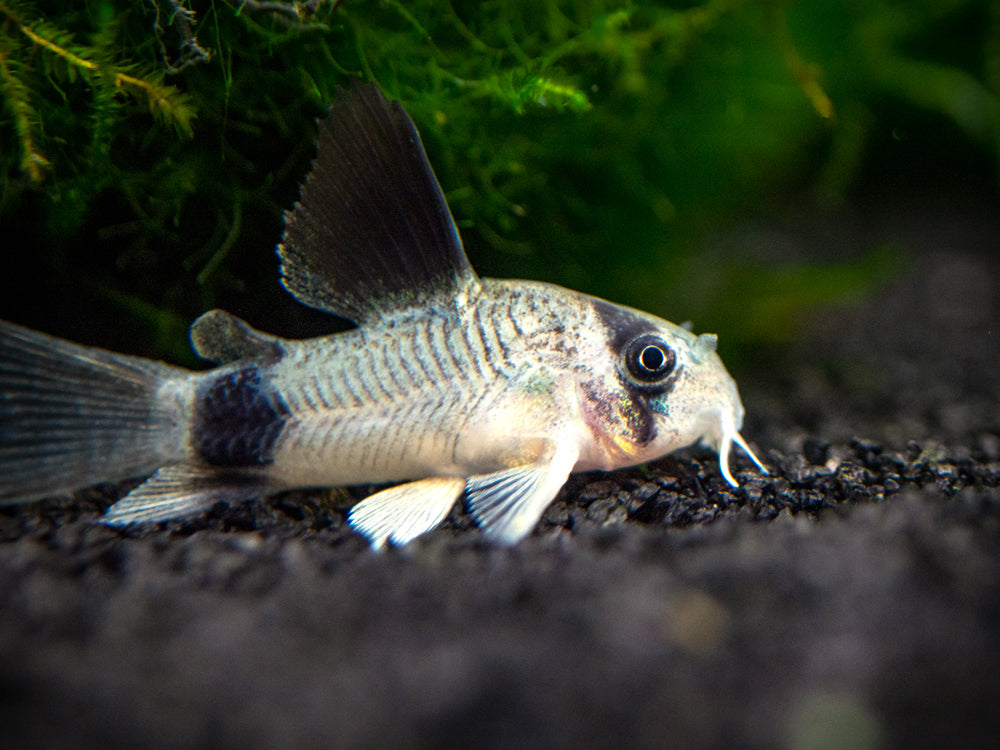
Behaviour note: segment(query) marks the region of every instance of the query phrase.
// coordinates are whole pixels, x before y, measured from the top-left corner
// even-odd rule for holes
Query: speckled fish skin
[[[548,284],[485,280],[480,294],[451,310],[416,311],[371,330],[361,329],[313,341],[281,341],[282,357],[272,365],[252,367],[283,406],[272,411],[283,427],[267,451],[270,477],[276,482],[322,486],[398,480],[436,474],[467,476],[509,468],[541,453],[540,443],[557,440],[575,443],[580,456],[573,469],[612,469],[649,460],[702,437],[707,427],[698,423],[697,414],[720,409],[742,417],[736,389],[713,351],[696,360],[696,336],[668,323]],[[646,389],[628,382],[610,342],[619,335],[631,339],[643,333],[656,334],[682,359],[669,379]],[[232,379],[248,367],[240,363],[230,375],[214,374],[210,382]],[[214,424],[205,428],[212,440],[227,442]],[[224,427],[244,435],[248,427],[231,421]]]
[[[488,538],[512,544],[530,532],[571,471],[615,469],[651,460],[700,440],[719,450],[723,476],[735,485],[727,461],[734,441],[763,469],[738,433],[744,415],[737,388],[715,352],[715,336],[697,335],[653,316],[566,289],[537,282],[481,279],[473,272],[412,123],[402,110],[369,84],[342,93],[320,130],[319,154],[295,208],[286,215],[286,232],[279,250],[284,284],[300,301],[356,322],[356,330],[301,342],[272,337],[219,310],[196,320],[190,334],[197,353],[221,366],[204,374],[83,347],[3,323],[0,333],[0,503],[30,500],[104,481],[153,472],[153,476],[108,510],[104,522],[117,525],[169,519],[204,510],[220,500],[231,502],[291,488],[407,481],[367,498],[351,510],[350,523],[376,547],[407,542],[439,524],[462,495]]]

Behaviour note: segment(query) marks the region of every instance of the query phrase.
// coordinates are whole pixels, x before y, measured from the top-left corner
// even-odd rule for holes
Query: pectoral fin
[[[470,477],[466,483],[469,510],[488,538],[506,544],[514,544],[531,532],[543,512],[565,482],[579,456],[578,448],[571,445],[560,445],[534,463],[489,474]]]
[[[389,488],[370,496],[352,508],[348,517],[351,527],[369,540],[373,549],[378,550],[383,548],[387,541],[397,545],[403,545],[438,526],[448,513],[464,489],[465,481],[462,477],[433,477]]]
[[[220,501],[231,503],[259,496],[265,491],[262,477],[248,474],[222,473],[185,465],[179,465],[162,468],[107,510],[100,522],[108,525],[123,526],[134,523],[164,521],[207,510]]]

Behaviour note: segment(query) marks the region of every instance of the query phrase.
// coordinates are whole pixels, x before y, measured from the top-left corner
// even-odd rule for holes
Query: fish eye
[[[630,376],[640,383],[645,384],[652,384],[664,379],[673,371],[676,364],[676,356],[674,352],[661,337],[654,334],[644,334],[632,340],[626,347],[624,353],[624,364]]]

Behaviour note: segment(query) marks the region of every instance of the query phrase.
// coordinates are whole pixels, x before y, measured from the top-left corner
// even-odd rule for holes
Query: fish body
[[[538,282],[480,279],[473,271],[412,123],[398,104],[387,102],[373,85],[343,92],[320,130],[318,155],[295,208],[288,213],[280,254],[284,285],[299,301],[356,322],[354,330],[310,340],[285,340],[259,331],[224,311],[210,311],[193,323],[190,337],[197,353],[219,365],[204,374],[77,345],[0,322],[0,502],[28,501],[95,483],[151,474],[150,478],[109,509],[103,521],[116,525],[169,519],[204,510],[220,500],[230,502],[297,487],[406,482],[370,496],[352,509],[349,522],[375,546],[405,543],[439,524],[462,495],[488,537],[510,544],[528,534],[572,471],[610,470],[651,460],[700,440],[718,449],[723,476],[735,485],[727,463],[732,441],[762,467],[738,433],[744,415],[737,388],[715,352],[715,336],[697,335],[653,316],[566,289]]]

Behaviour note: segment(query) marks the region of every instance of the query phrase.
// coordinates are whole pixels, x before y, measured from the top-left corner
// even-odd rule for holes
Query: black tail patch
[[[281,395],[268,385],[256,364],[246,364],[235,369],[208,375],[196,392],[192,436],[197,454],[211,466],[231,468],[269,465],[273,460],[273,448],[291,412]]]

